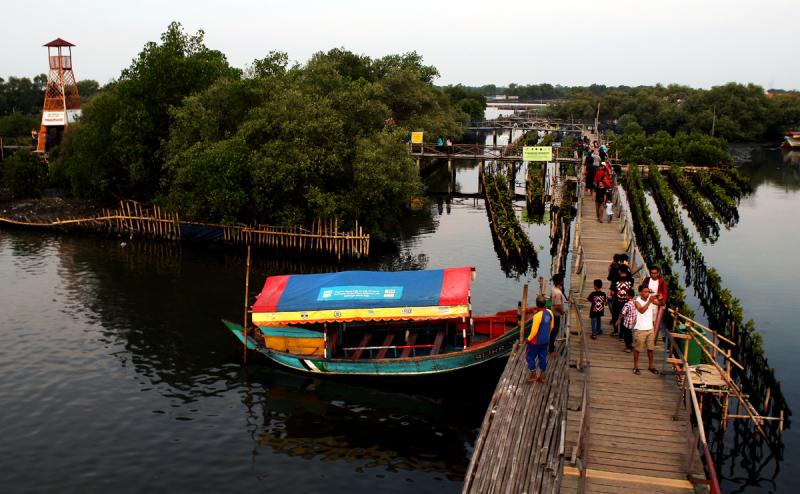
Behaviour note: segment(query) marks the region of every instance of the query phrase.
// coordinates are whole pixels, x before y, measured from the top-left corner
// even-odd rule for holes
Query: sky
[[[768,88],[800,89],[797,34],[800,23],[800,2],[796,0],[665,0],[457,1],[311,0],[277,1],[140,0],[136,1],[40,0],[33,4],[16,0],[3,0],[0,36],[0,77],[31,76],[47,71],[45,43],[57,37],[73,42],[75,77],[105,83],[119,76],[148,41],[157,41],[171,21],[179,21],[189,33],[203,28],[207,46],[224,52],[232,65],[243,68],[272,50],[287,51],[290,60],[304,63],[313,53],[339,47],[372,57],[415,51],[441,72],[436,84],[496,85],[546,83],[566,85],[642,85],[676,83],[705,88],[729,82],[752,82]]]

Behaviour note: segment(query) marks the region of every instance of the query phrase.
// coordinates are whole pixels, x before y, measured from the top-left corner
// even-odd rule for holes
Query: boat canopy
[[[274,276],[268,278],[252,309],[252,321],[258,326],[267,326],[277,324],[334,322],[451,319],[470,316],[470,286],[475,267],[462,267],[432,270],[389,272],[356,271],[322,274]]]

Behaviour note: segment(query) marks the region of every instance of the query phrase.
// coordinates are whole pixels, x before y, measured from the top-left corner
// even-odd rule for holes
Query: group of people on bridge
[[[598,222],[602,222],[605,215],[610,223],[613,219],[612,189],[614,181],[614,173],[608,161],[608,151],[605,145],[594,141],[590,144],[588,136],[584,136],[581,142],[585,189],[588,194],[595,194],[595,207]]]
[[[655,375],[659,373],[654,364],[654,351],[663,317],[667,307],[668,295],[667,285],[661,274],[659,267],[655,266],[649,269],[649,274],[634,291],[635,281],[628,262],[628,254],[615,254],[608,270],[609,292],[603,292],[603,280],[597,279],[593,281],[594,290],[587,298],[590,305],[589,315],[591,323],[591,340],[603,334],[602,323],[606,307],[610,309],[611,336],[616,337],[624,343],[623,352],[633,353],[633,374],[640,375],[639,355],[646,350],[648,359],[648,370]]]
[[[639,359],[640,353],[647,352],[648,370],[655,375],[659,373],[654,364],[654,352],[662,320],[667,307],[668,295],[667,285],[658,266],[651,267],[647,277],[637,286],[627,253],[614,254],[608,269],[608,292],[603,291],[604,281],[600,279],[593,280],[593,290],[588,296],[592,341],[603,335],[602,322],[606,309],[610,311],[611,336],[619,339],[623,351],[633,355],[633,373],[640,376]],[[553,276],[553,290],[550,309],[546,308],[546,298],[541,294],[536,300],[535,314],[525,327],[527,339],[527,359],[530,372],[529,382],[543,382],[547,365],[548,352],[552,354],[564,311],[563,274]],[[589,194],[594,193],[597,221],[602,223],[604,215],[610,223],[614,214],[613,197],[614,173],[609,163],[606,147],[584,137],[579,143],[583,156],[585,187]]]

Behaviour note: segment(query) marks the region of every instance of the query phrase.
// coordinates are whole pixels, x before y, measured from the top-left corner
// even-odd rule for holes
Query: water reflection
[[[474,441],[477,428],[465,425],[479,423],[485,410],[476,404],[489,399],[494,381],[501,370],[497,364],[478,373],[472,373],[462,380],[448,378],[418,380],[410,386],[406,381],[381,381],[380,388],[370,381],[319,380],[272,368],[269,373],[254,372],[250,377],[258,381],[258,385],[242,397],[249,411],[250,425],[255,442],[275,453],[311,460],[348,463],[357,473],[369,469],[388,472],[407,471],[440,473],[450,480],[458,481],[462,479],[469,456],[468,445]],[[376,429],[380,429],[380,438],[375,435]]]

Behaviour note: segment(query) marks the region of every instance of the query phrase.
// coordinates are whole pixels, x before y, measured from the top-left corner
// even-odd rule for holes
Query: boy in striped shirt
[[[627,289],[626,294],[628,300],[623,307],[621,311],[620,316],[617,321],[617,330],[620,331],[625,344],[624,352],[629,353],[633,350],[633,329],[636,323],[637,317],[637,312],[634,301],[635,293],[633,289]]]

